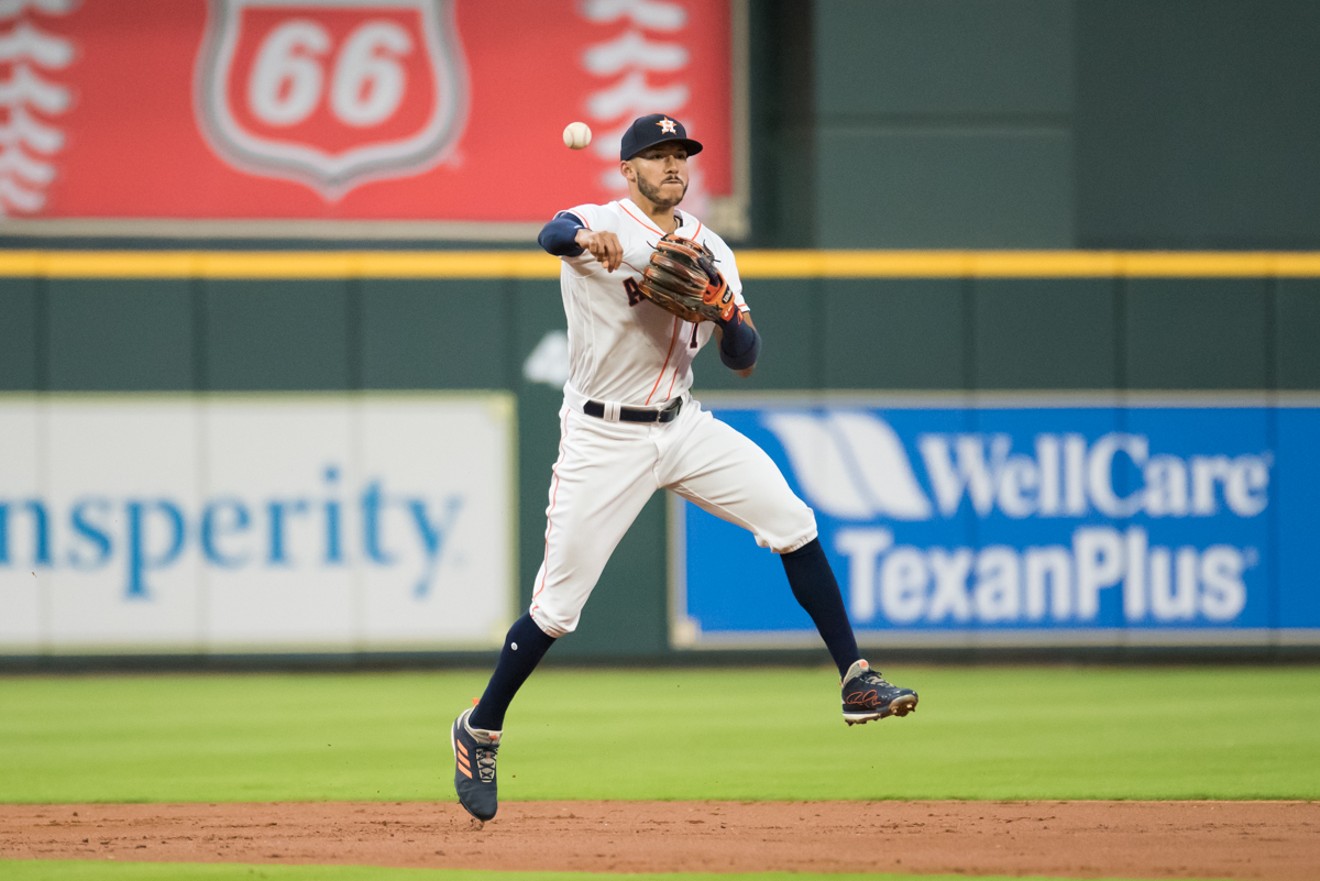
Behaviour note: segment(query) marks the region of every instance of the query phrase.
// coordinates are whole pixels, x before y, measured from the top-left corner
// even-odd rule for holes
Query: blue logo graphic
[[[1039,406],[988,408],[716,408],[716,415],[763,447],[816,514],[821,541],[835,568],[851,617],[859,631],[971,634],[998,631],[1142,631],[1152,642],[1173,631],[1259,633],[1320,627],[1320,598],[1314,588],[1315,534],[1320,527],[1320,472],[1312,459],[1320,446],[1320,410],[1309,408],[1170,406]],[[811,625],[788,591],[778,562],[741,530],[684,503],[682,515],[682,608],[697,640],[809,631]]]

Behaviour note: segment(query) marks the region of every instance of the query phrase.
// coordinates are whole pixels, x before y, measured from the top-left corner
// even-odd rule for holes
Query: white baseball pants
[[[794,494],[772,459],[755,443],[702,409],[699,402],[688,397],[678,417],[669,423],[619,423],[586,415],[566,403],[560,410],[561,441],[549,491],[544,557],[534,585],[530,614],[539,627],[551,637],[561,637],[577,628],[581,612],[618,543],[656,489],[669,489],[718,517],[752,531],[758,544],[780,554],[797,550],[817,536],[814,512]]]

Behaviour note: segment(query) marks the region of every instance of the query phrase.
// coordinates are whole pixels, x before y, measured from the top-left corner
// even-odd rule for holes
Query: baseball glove
[[[726,322],[732,318],[737,307],[725,280],[716,268],[713,253],[705,246],[670,233],[657,243],[638,287],[641,294],[659,307],[683,319],[694,323],[706,320]]]

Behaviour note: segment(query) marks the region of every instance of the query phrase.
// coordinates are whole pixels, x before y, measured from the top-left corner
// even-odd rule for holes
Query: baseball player
[[[630,196],[604,205],[584,204],[556,214],[537,238],[544,250],[561,258],[561,292],[568,325],[570,372],[559,414],[561,441],[549,489],[544,557],[535,581],[530,609],[509,629],[497,665],[479,702],[459,715],[451,728],[456,790],[462,807],[482,821],[497,814],[496,760],[507,706],[555,640],[575,630],[584,606],[614,549],[654,491],[663,488],[752,533],[758,544],[780,555],[792,593],[814,622],[841,675],[844,720],[851,725],[914,711],[919,695],[889,683],[861,659],[836,579],[819,540],[812,510],[794,494],[770,457],[750,440],[714,417],[691,395],[693,358],[714,336],[723,364],[743,376],[752,374],[761,341],[746,304],[734,256],[724,241],[696,218],[678,209],[688,187],[688,160],[703,149],[671,115],[653,114],[636,119],[621,138],[620,168]]]

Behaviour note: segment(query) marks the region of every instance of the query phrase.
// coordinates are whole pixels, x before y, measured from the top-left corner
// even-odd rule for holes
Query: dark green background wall
[[[303,280],[0,278],[0,391],[299,391],[323,389],[508,389],[518,396],[520,604],[526,601],[541,556],[549,470],[557,454],[559,390],[523,378],[523,363],[546,334],[564,328],[557,282],[550,279],[343,279]],[[1320,277],[1150,277],[986,278],[951,276],[914,278],[751,278],[747,290],[765,340],[762,365],[751,379],[738,379],[708,350],[698,360],[697,391],[862,391],[1287,390],[1320,391]],[[665,504],[660,494],[647,507],[607,569],[576,633],[557,657],[658,656],[667,652],[667,557]]]
[[[1320,4],[1310,0],[822,0],[751,1],[753,220],[758,244],[831,248],[1110,248],[1309,249],[1320,246],[1320,50]]]

